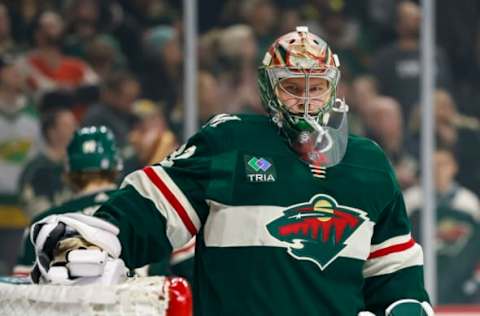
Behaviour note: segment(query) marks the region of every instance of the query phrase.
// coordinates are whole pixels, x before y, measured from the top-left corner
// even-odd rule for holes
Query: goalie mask
[[[340,78],[339,63],[337,56],[333,54],[328,45],[320,37],[308,32],[308,27],[297,27],[296,31],[282,36],[274,42],[264,57],[263,64],[259,69],[258,83],[263,104],[272,119],[285,135],[290,145],[300,156],[307,163],[328,168],[339,163],[345,154],[348,136],[347,116],[348,108],[344,101],[336,98],[336,89]]]

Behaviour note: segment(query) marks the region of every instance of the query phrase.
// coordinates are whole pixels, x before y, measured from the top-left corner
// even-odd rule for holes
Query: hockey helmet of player
[[[348,108],[344,101],[337,98],[336,91],[340,76],[338,57],[333,53],[327,43],[317,36],[309,32],[307,27],[300,26],[293,32],[283,35],[274,42],[266,53],[258,74],[258,83],[263,105],[277,126],[282,130],[290,145],[306,163],[328,167],[338,164],[345,154],[348,135],[348,129],[346,115]]]
[[[89,172],[107,170],[121,171],[122,167],[122,161],[119,155],[114,135],[106,126],[90,126],[78,129],[74,134],[67,148],[67,170],[70,172]]]

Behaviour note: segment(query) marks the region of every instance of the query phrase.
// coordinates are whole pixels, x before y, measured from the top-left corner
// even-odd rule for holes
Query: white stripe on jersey
[[[363,274],[365,278],[376,276],[388,274],[396,272],[402,269],[415,266],[419,266],[423,265],[423,252],[421,246],[415,243],[413,246],[405,250],[399,252],[395,252],[382,256],[367,260],[364,266]]]
[[[151,166],[152,168],[157,174],[164,182],[169,189],[174,195],[183,207],[187,213],[190,219],[194,225],[198,233],[201,226],[201,222],[195,210],[187,198],[178,186],[174,182],[171,178],[166,172],[163,167],[159,166]]]
[[[137,170],[126,177],[121,186],[122,188],[130,184],[143,198],[150,200],[165,219],[167,224],[166,233],[172,247],[177,248],[182,246],[188,242],[192,237],[182,220],[177,212],[160,191],[150,180],[143,170]],[[194,224],[199,222],[192,221]]]
[[[290,244],[281,241],[273,237],[268,231],[266,227],[269,223],[281,216],[286,207],[265,205],[237,206],[231,206],[208,200],[210,211],[209,215],[205,224],[204,235],[205,245],[208,247],[238,247],[263,246],[288,248]],[[367,220],[355,231],[345,243],[346,247],[339,252],[336,257],[342,257],[355,258],[366,261],[370,253],[370,242],[373,232],[374,222]]]
[[[270,222],[281,216],[285,207],[256,205],[248,206],[231,206],[208,200],[209,210],[209,215],[205,224],[204,235],[205,245],[208,247],[231,247],[268,246],[285,247],[284,243],[271,236],[265,226]]]
[[[411,234],[407,234],[403,235],[397,236],[386,240],[379,244],[372,245],[371,248],[370,252],[374,252],[381,249],[400,244],[403,244],[411,240],[412,237]]]
[[[170,260],[170,264],[172,265],[177,264],[184,261],[194,257],[195,253],[195,248],[196,238],[194,237],[184,246],[178,249],[175,249],[172,253]]]
[[[185,195],[165,171],[162,166],[152,166],[152,168],[157,174],[165,183],[170,190],[184,208],[193,224],[197,230],[197,233],[202,225],[196,211],[190,203]]]

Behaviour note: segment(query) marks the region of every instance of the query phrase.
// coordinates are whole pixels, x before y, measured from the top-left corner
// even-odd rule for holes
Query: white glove
[[[122,260],[118,258],[121,251],[121,245],[116,235],[120,232],[116,226],[97,218],[77,213],[71,213],[62,215],[53,215],[33,224],[30,237],[35,249],[37,259],[31,275],[32,281],[36,283],[43,282],[65,284],[88,284],[92,283],[111,284],[117,283],[126,278],[127,270]]]

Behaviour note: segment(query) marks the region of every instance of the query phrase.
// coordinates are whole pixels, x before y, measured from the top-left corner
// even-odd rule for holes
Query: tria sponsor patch
[[[276,182],[276,171],[271,159],[246,155],[244,157],[246,176],[246,180],[249,182]]]

